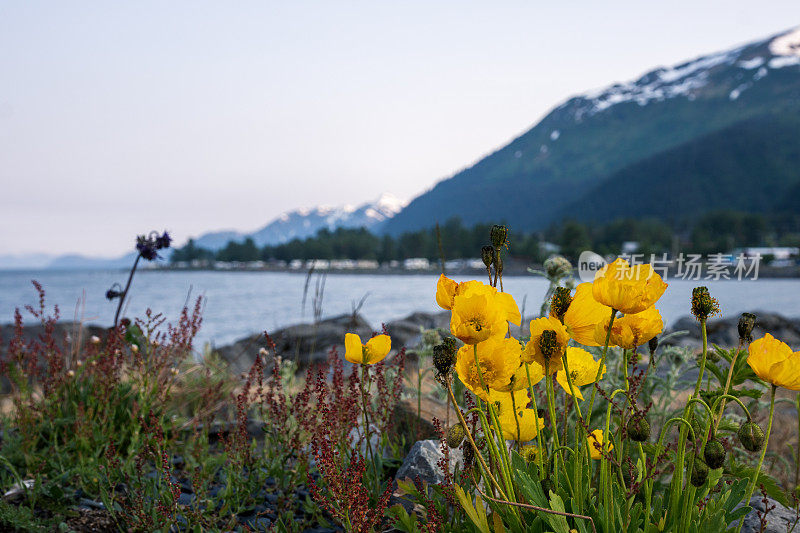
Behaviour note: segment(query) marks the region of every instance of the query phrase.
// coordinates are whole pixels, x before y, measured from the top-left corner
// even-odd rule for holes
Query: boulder
[[[444,473],[438,463],[443,457],[440,446],[440,440],[418,440],[413,446],[396,474],[395,479],[402,480],[409,478],[413,482],[417,476],[424,482],[431,484],[442,484],[445,480]],[[450,449],[449,467],[451,472],[463,463],[463,455],[460,449]]]
[[[787,508],[772,498],[766,497],[766,504],[771,509],[764,515],[765,509],[765,497],[759,494],[753,496],[750,501],[751,510],[745,517],[743,526],[741,530],[742,533],[785,533],[792,530],[797,520],[797,516],[795,511]],[[761,517],[766,516],[766,527],[762,529]]]
[[[323,320],[315,324],[303,324],[295,325],[270,333],[270,337],[275,344],[275,352],[285,359],[296,361],[301,369],[319,362],[324,362],[332,348],[339,347],[343,356],[344,337],[346,333],[357,333],[365,342],[372,334],[373,328],[359,315],[341,315]],[[219,355],[230,364],[231,371],[237,374],[249,371],[254,362],[256,356],[261,348],[270,349],[263,333],[243,338],[230,345],[216,349]]]
[[[754,339],[762,337],[765,333],[769,333],[786,343],[795,350],[800,349],[800,319],[790,319],[774,313],[755,311],[756,318],[756,324],[752,334]],[[707,324],[707,331],[709,347],[713,344],[728,348],[737,346],[739,341],[738,332],[738,316],[719,319],[710,319]],[[665,344],[695,349],[699,349],[702,345],[702,338],[699,323],[694,317],[685,316],[676,321],[666,332],[687,331],[686,335],[667,340]]]
[[[308,323],[291,326],[269,333],[276,346],[275,352],[284,358],[296,361],[299,368],[305,368],[316,363],[324,362],[332,348],[337,347],[343,357],[344,339],[346,333],[356,333],[365,341],[369,339],[375,331],[370,324],[359,315],[345,314],[323,320],[315,324]],[[449,328],[449,313],[425,313],[419,312],[386,324],[387,333],[392,337],[392,345],[395,352],[402,347],[412,348],[420,344],[422,329]],[[216,349],[217,353],[229,363],[232,372],[239,374],[249,371],[255,360],[255,356],[261,348],[269,348],[266,338],[262,333],[243,338],[230,345],[224,346]]]

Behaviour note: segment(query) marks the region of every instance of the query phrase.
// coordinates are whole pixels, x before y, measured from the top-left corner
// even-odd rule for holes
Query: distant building
[[[410,258],[403,261],[403,268],[407,270],[426,270],[430,268],[430,261],[426,258]]]
[[[754,257],[758,256],[762,257],[770,256],[779,261],[783,261],[800,256],[800,248],[796,247],[747,247],[735,249],[731,254],[735,257],[742,253],[746,257]]]

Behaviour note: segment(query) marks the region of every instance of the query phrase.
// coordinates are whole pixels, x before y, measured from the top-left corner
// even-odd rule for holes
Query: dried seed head
[[[488,268],[490,267],[494,260],[494,255],[495,251],[494,247],[490,245],[482,246],[481,253],[481,258],[485,266]]]
[[[756,316],[755,314],[744,312],[741,316],[738,323],[738,332],[741,343],[748,343],[753,341],[752,333],[756,320]]]
[[[651,358],[654,356],[659,343],[658,340],[657,336],[652,338],[651,338],[648,344],[649,351]]]
[[[508,228],[503,225],[493,225],[491,229],[490,234],[491,242],[495,249],[499,249],[506,245],[508,232]]]
[[[717,299],[711,297],[707,287],[701,286],[693,289],[691,301],[691,313],[699,320],[704,320],[718,313],[720,309]]]
[[[557,287],[551,299],[551,313],[563,323],[564,317],[573,299],[569,288],[563,287]]]
[[[539,340],[539,347],[545,359],[549,360],[559,355],[559,351],[560,345],[557,338],[556,332],[553,330],[544,330]]]

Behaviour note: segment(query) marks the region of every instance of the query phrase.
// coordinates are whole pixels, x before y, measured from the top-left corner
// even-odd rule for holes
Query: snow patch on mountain
[[[301,239],[313,236],[321,229],[334,231],[338,228],[355,228],[364,227],[372,231],[377,231],[381,225],[398,213],[406,206],[407,202],[385,192],[377,200],[358,206],[349,205],[337,206],[323,205],[312,208],[300,208],[280,215],[260,229],[252,233],[224,232],[208,233],[196,239],[195,244],[200,247],[216,250],[221,249],[231,240],[240,242],[249,237],[259,246],[282,244],[296,238]]]
[[[800,57],[800,26],[784,34],[773,39],[769,45],[769,49],[772,54],[776,56],[796,56]]]

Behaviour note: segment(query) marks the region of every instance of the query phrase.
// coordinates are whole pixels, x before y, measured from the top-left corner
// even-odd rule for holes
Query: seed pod
[[[693,289],[691,301],[691,313],[699,320],[704,320],[718,313],[719,311],[719,305],[717,300],[711,297],[708,288],[704,286],[700,286]]]
[[[462,424],[458,423],[459,424],[452,425],[448,430],[446,438],[447,443],[450,448],[454,449],[460,446],[463,441],[465,437],[465,430]]]
[[[726,451],[723,445],[717,439],[712,439],[707,442],[704,449],[704,459],[710,469],[715,469],[720,468],[723,466],[726,455]]]
[[[573,299],[570,293],[571,293],[570,289],[563,287],[557,287],[551,299],[551,306],[550,304],[551,313],[562,322],[567,311]]]
[[[560,346],[559,341],[558,343],[556,332],[553,330],[544,330],[539,340],[539,346],[545,359],[549,360],[557,356]]]
[[[474,451],[471,444],[467,443],[468,444],[462,447],[463,453],[463,459],[464,469],[467,470],[471,469],[474,465],[475,456]]]
[[[629,421],[626,428],[626,431],[630,439],[636,442],[645,442],[649,439],[651,428],[647,419],[643,416],[634,416]]]
[[[481,252],[481,258],[483,262],[487,269],[490,267],[493,262],[495,250],[493,246],[487,245],[482,247]]]
[[[751,452],[756,452],[760,450],[764,443],[764,432],[757,424],[749,420],[741,424],[738,433],[738,435],[740,442],[745,449]]]
[[[740,317],[738,324],[738,332],[741,343],[748,343],[753,341],[752,334],[756,319],[756,315],[745,312]]]
[[[499,249],[505,245],[506,243],[508,232],[508,228],[503,225],[493,225],[490,232],[491,242],[495,249]]]
[[[649,352],[652,360],[652,358],[655,353],[659,343],[657,337],[652,337],[648,343]]]
[[[554,486],[548,475],[548,477],[540,481],[541,486],[544,493],[547,498],[549,498],[549,495],[550,491],[554,489]]]
[[[446,377],[452,370],[455,360],[455,355],[448,345],[444,343],[433,346],[433,363],[439,374]]]
[[[691,484],[696,487],[701,487],[706,481],[708,477],[709,471],[708,465],[699,457],[695,457],[691,477]]]

